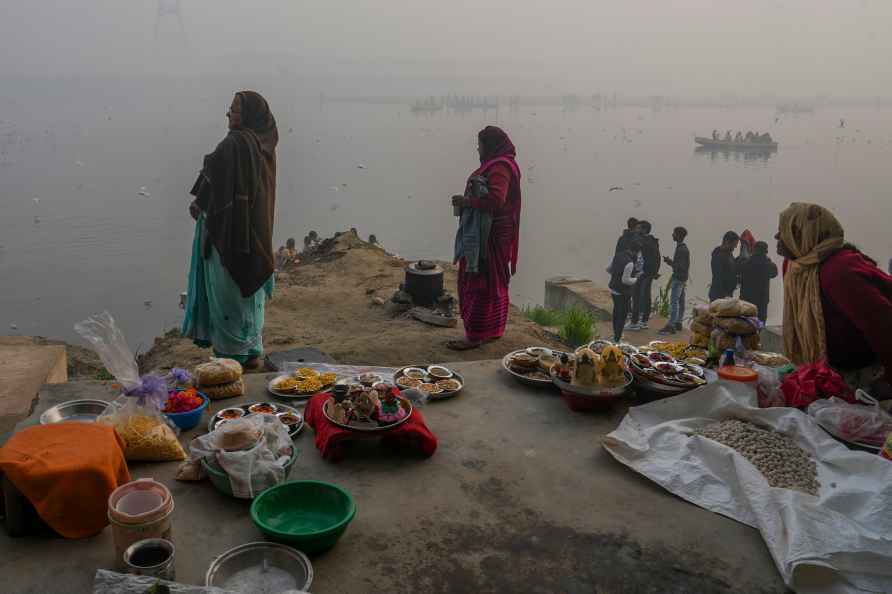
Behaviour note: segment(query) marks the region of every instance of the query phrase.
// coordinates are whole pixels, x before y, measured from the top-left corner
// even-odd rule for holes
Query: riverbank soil
[[[310,345],[327,353],[341,363],[392,366],[453,360],[475,360],[500,358],[509,351],[535,345],[561,347],[560,343],[544,329],[528,320],[517,307],[511,307],[507,329],[503,338],[474,350],[458,352],[446,348],[446,341],[464,338],[461,320],[455,329],[429,325],[392,312],[390,299],[404,280],[407,262],[361,240],[349,231],[325,241],[317,253],[303,258],[300,266],[290,273],[278,273],[274,298],[267,304],[263,346],[267,353]],[[198,348],[174,331],[156,340],[152,348],[139,359],[142,372],[176,366],[189,368],[211,356],[210,350]],[[446,290],[456,295],[457,270],[444,263]]]
[[[465,377],[465,391],[453,398],[427,404],[422,410],[427,425],[439,440],[438,450],[427,460],[362,439],[339,464],[323,460],[314,444],[315,431],[307,427],[294,439],[300,453],[289,478],[333,482],[350,492],[357,505],[357,515],[333,550],[312,557],[315,576],[311,591],[332,594],[373,594],[387,592],[448,593],[697,594],[780,594],[786,591],[762,538],[755,529],[687,503],[615,461],[601,446],[602,438],[617,426],[629,405],[637,403],[632,395],[611,411],[592,414],[572,413],[554,390],[519,385],[493,361],[447,363]],[[200,585],[212,560],[226,549],[264,538],[250,520],[247,502],[224,496],[209,484],[174,481],[179,462],[130,464],[132,477],[152,477],[170,487],[176,506],[172,528],[178,581]],[[10,540],[0,529],[0,567],[6,568],[5,592],[89,592],[96,568],[111,568],[115,562],[111,530],[107,528],[93,538],[71,541],[39,535]],[[65,399],[110,397],[111,387],[94,381],[45,386],[30,422],[35,422],[42,409]],[[267,374],[247,376],[248,393],[242,398],[212,402],[209,413],[244,402],[266,399]],[[206,430],[204,423],[180,436],[182,444]]]

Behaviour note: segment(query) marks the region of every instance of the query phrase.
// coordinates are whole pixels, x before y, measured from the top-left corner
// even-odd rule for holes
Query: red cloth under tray
[[[437,449],[437,439],[426,425],[423,414],[415,407],[409,419],[391,430],[376,432],[365,432],[346,429],[333,424],[323,413],[323,403],[331,397],[331,393],[326,392],[311,397],[304,410],[304,417],[307,424],[315,430],[315,443],[323,458],[332,461],[339,461],[346,455],[346,443],[360,439],[379,438],[388,446],[417,451],[425,457],[430,457]]]

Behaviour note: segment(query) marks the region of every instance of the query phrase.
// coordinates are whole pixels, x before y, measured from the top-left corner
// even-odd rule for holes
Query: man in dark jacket
[[[713,250],[711,260],[712,281],[709,292],[710,301],[722,298],[732,297],[738,283],[738,276],[737,265],[733,253],[739,244],[739,235],[733,231],[728,231],[723,238],[722,244]]]
[[[611,278],[609,284],[613,302],[613,321],[614,341],[619,343],[622,338],[624,326],[631,306],[631,297],[634,291],[636,282],[635,267],[635,261],[641,248],[640,240],[637,236],[633,236],[614,257],[610,267]]]
[[[664,335],[673,334],[682,330],[682,322],[684,315],[686,294],[685,293],[686,284],[689,278],[690,262],[690,254],[688,248],[684,242],[688,232],[684,227],[676,227],[673,232],[673,240],[677,243],[673,258],[665,257],[663,261],[673,269],[670,285],[670,316],[668,324],[658,333]]]
[[[637,232],[641,241],[641,251],[643,258],[643,269],[633,292],[632,317],[628,330],[643,330],[649,328],[648,323],[650,317],[652,304],[652,286],[653,280],[659,277],[659,269],[661,265],[661,259],[658,239],[651,235],[652,225],[647,221],[638,221]]]
[[[615,251],[615,256],[629,248],[629,243],[633,237],[637,236],[637,227],[639,222],[635,217],[630,217],[627,221],[627,227],[617,241]]]
[[[767,319],[767,312],[770,295],[770,280],[778,276],[778,269],[775,263],[768,258],[768,247],[766,242],[755,242],[753,255],[738,266],[741,278],[741,299],[757,306],[759,319],[764,323]]]

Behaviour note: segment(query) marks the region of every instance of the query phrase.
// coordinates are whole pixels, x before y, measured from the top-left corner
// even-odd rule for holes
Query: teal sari
[[[204,225],[204,217],[200,216],[196,224],[192,251],[185,316],[181,334],[192,339],[196,345],[205,348],[212,347],[215,356],[234,359],[242,363],[263,354],[262,335],[266,300],[272,297],[274,286],[274,276],[270,276],[262,288],[249,297],[243,298],[238,286],[223,266],[217,249],[211,245],[210,257],[204,258],[202,252]]]

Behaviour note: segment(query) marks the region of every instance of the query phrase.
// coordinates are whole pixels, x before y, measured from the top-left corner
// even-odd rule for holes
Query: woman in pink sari
[[[520,169],[515,160],[516,150],[508,135],[498,127],[488,126],[478,134],[478,149],[481,166],[472,173],[464,196],[454,196],[452,200],[454,206],[479,210],[491,217],[491,226],[479,248],[479,266],[476,272],[470,270],[465,257],[458,257],[459,270],[458,285],[460,308],[467,339],[448,343],[449,348],[466,351],[503,336],[508,316],[509,302],[508,288],[511,276],[515,274],[518,259],[519,229],[521,208]],[[478,177],[485,178],[488,191],[486,197],[472,197],[471,180]]]

